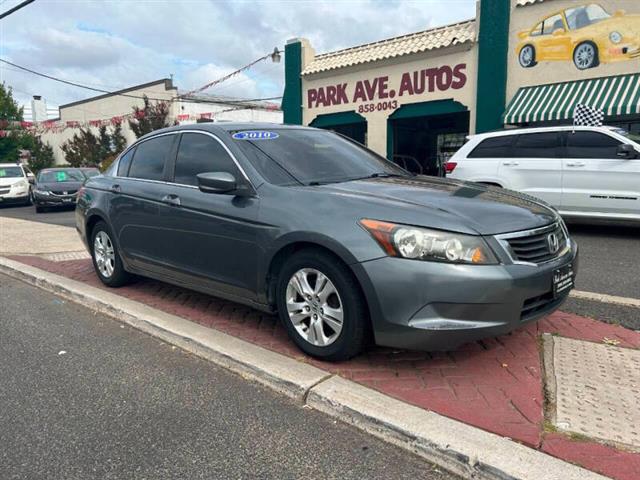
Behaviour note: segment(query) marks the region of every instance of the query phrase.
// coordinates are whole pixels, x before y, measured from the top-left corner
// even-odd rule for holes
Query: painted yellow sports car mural
[[[516,49],[520,65],[526,68],[533,67],[540,61],[572,61],[578,69],[583,70],[595,67],[600,64],[640,57],[640,14],[629,15],[620,10],[611,15],[600,4],[592,3],[561,10],[545,18],[532,28],[518,33],[519,42]]]

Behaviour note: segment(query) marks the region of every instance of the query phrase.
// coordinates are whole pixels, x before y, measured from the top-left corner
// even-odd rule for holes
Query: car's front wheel
[[[360,353],[364,346],[367,321],[367,310],[358,285],[353,275],[342,262],[328,254],[314,250],[305,250],[294,255],[285,263],[280,272],[276,290],[278,311],[290,337],[302,351],[317,358],[335,361],[348,359]]]
[[[520,51],[518,58],[521,66],[525,68],[529,68],[535,66],[537,63],[535,57],[535,48],[531,45],[525,45]]]
[[[599,58],[597,46],[590,42],[583,42],[576,46],[574,50],[573,57],[574,64],[579,70],[583,70],[595,67],[599,65]]]
[[[94,227],[91,233],[91,247],[92,258],[95,270],[102,283],[110,287],[119,287],[124,285],[129,281],[130,277],[129,273],[125,271],[118,251],[113,239],[112,233],[106,223],[102,222],[98,222]]]

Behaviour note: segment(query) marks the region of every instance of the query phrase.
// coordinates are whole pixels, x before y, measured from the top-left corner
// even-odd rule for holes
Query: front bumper
[[[54,194],[44,195],[36,191],[35,191],[33,195],[34,203],[38,206],[75,206],[77,194],[63,195],[52,195]]]
[[[29,189],[11,189],[8,191],[0,194],[0,205],[5,204],[19,204],[27,202],[29,198]]]
[[[464,343],[509,332],[556,310],[568,296],[568,290],[554,299],[552,283],[553,271],[571,263],[575,276],[578,266],[577,245],[571,240],[571,249],[563,256],[553,261],[537,266],[512,264],[491,266],[457,265],[385,257],[354,265],[354,270],[362,286],[369,305],[376,343],[385,346],[422,350],[452,350]]]

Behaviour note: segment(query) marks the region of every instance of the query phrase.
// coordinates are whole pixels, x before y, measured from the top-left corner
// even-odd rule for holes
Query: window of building
[[[217,141],[205,134],[191,133],[186,133],[182,135],[179,147],[176,161],[174,179],[175,183],[198,186],[197,175],[201,173],[210,172],[226,172],[234,175],[239,181],[239,172],[233,160],[221,144]]]
[[[559,156],[560,142],[560,136],[555,132],[546,132],[544,133],[531,133],[518,135],[513,145],[512,154],[513,158],[556,158]]]
[[[128,172],[135,149],[136,148],[132,148],[124,155],[120,159],[118,165],[117,175],[122,177],[127,176]]]
[[[511,144],[513,139],[513,135],[502,135],[504,136],[491,137],[484,140],[469,153],[468,158],[506,158],[511,156]]]
[[[610,136],[599,132],[583,131],[578,131],[574,132],[569,132],[567,138],[567,158],[584,158],[605,159],[618,158],[617,154],[617,150],[621,142]]]
[[[140,143],[136,148],[128,175],[129,177],[153,180],[162,180],[166,156],[171,150],[175,135],[163,135]]]

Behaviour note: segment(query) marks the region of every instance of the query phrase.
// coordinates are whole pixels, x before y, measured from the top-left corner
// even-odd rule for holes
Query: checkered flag
[[[604,117],[604,111],[589,107],[583,104],[577,104],[575,107],[573,117],[573,126],[602,126]]]

